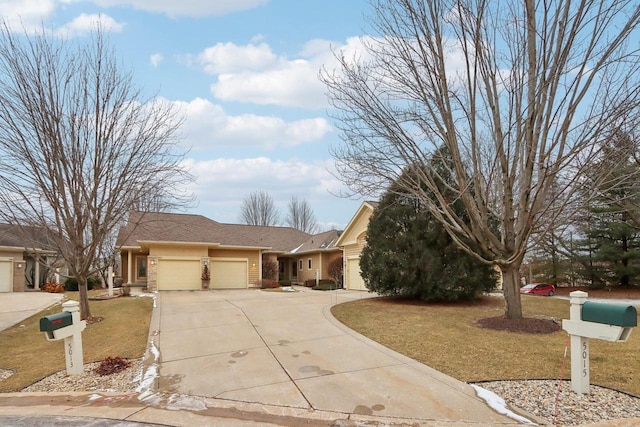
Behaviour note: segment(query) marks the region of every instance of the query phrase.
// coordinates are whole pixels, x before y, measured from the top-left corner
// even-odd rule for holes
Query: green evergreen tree
[[[638,144],[626,133],[614,132],[611,138],[607,140],[602,150],[602,159],[594,168],[591,185],[587,187],[592,193],[592,201],[585,213],[581,228],[584,239],[580,241],[581,253],[579,259],[583,267],[582,275],[587,279],[591,287],[639,285],[640,271],[640,200],[640,186],[637,180],[638,172]]]
[[[367,233],[367,244],[363,250],[360,261],[361,271],[368,289],[383,295],[398,295],[430,301],[450,301],[462,299],[473,299],[481,293],[495,288],[498,277],[496,270],[491,266],[481,262],[459,249],[439,222],[409,194],[402,192],[398,186],[392,185],[382,198],[370,220]],[[441,159],[431,165],[440,168],[437,172],[445,184],[447,174]],[[456,211],[461,217],[465,216],[461,203],[452,199],[451,203],[460,207]],[[413,179],[409,168],[403,175],[403,179]]]

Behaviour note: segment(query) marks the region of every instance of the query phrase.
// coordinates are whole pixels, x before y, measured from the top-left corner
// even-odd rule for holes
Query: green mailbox
[[[72,313],[64,311],[55,314],[43,317],[40,320],[40,332],[52,332],[59,329],[72,325]]]
[[[623,327],[633,327],[637,326],[637,312],[635,307],[616,304],[611,304],[587,301],[582,306],[581,315],[582,313],[582,321],[586,321],[603,324],[612,325]]]

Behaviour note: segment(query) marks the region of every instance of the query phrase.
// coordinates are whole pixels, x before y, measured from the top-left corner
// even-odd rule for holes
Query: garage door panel
[[[4,293],[12,291],[12,261],[6,261],[2,260],[4,261],[0,261],[0,292],[4,292]]]
[[[360,273],[359,259],[347,259],[348,279],[348,289],[355,290],[367,290],[363,279]]]
[[[202,288],[201,287],[200,260],[183,260],[161,259],[158,261],[157,282],[158,290],[193,290]]]
[[[212,260],[211,267],[211,288],[216,289],[244,289],[248,287],[248,264],[246,260]]]

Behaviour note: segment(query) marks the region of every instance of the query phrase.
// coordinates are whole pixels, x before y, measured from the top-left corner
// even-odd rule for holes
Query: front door
[[[143,256],[136,256],[136,260],[135,279],[136,282],[147,282],[147,256],[145,255]]]

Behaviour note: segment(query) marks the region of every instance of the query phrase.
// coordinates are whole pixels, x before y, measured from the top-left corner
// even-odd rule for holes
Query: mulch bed
[[[480,327],[489,329],[521,333],[540,334],[546,334],[556,332],[561,330],[561,326],[553,320],[549,319],[530,318],[514,319],[509,319],[502,316],[479,319],[476,323]]]

